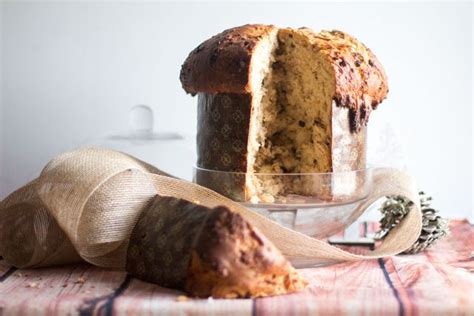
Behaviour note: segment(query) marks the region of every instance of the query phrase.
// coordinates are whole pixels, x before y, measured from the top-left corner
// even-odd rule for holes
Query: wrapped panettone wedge
[[[277,248],[240,215],[231,211],[225,207],[217,207],[212,209],[177,198],[157,196],[152,205],[143,211],[132,233],[127,254],[126,271],[137,277],[167,287],[183,290],[194,296],[224,298],[259,297],[289,293],[304,289],[307,283],[283,256]]]
[[[374,54],[364,45],[348,34],[338,31],[324,31],[317,33],[307,28],[294,29],[277,27],[270,25],[245,25],[227,30],[205,41],[192,51],[182,66],[180,77],[184,90],[193,95],[198,95],[197,172],[196,181],[238,201],[272,202],[279,197],[292,194],[316,196],[323,200],[334,200],[341,194],[346,195],[357,191],[363,181],[364,174],[354,173],[353,178],[339,180],[328,177],[322,180],[305,176],[284,178],[270,175],[275,174],[300,174],[342,172],[366,169],[366,126],[370,113],[386,96],[388,89],[385,72]]]

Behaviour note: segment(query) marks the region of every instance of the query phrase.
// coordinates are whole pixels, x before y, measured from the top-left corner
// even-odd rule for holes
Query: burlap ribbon
[[[157,194],[180,198],[209,207],[223,205],[240,214],[267,236],[286,257],[296,264],[362,260],[397,254],[410,247],[417,239],[421,230],[421,213],[415,182],[409,175],[393,169],[375,169],[374,174],[374,191],[353,215],[354,220],[369,206],[379,198],[388,195],[403,195],[414,202],[414,208],[377,248],[366,255],[358,255],[347,252],[321,241],[286,228],[208,189],[186,181],[174,178],[146,163],[123,153],[98,148],[85,148],[63,154],[53,159],[43,170],[38,178],[13,193],[0,203],[0,253],[8,263],[18,267],[34,267],[68,263],[84,260],[97,266],[124,269],[130,235],[142,211]]]

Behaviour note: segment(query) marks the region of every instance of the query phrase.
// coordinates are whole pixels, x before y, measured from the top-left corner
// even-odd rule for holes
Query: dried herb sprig
[[[422,231],[417,241],[408,249],[404,253],[409,254],[413,254],[421,252],[449,233],[448,232],[448,221],[440,216],[438,211],[430,207],[432,198],[424,193],[422,190],[419,194],[422,216]],[[393,197],[386,197],[387,199],[381,206],[379,209],[381,212],[383,217],[380,221],[380,230],[377,234],[377,238],[382,239],[386,237],[393,228],[397,226],[413,207],[413,202],[412,202],[401,196],[395,196]]]

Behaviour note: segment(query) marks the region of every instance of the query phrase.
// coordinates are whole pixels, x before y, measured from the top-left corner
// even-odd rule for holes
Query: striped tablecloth
[[[20,270],[10,267],[0,261],[0,315],[88,315],[92,314],[105,315],[113,314],[122,315],[152,314],[163,315],[318,315],[370,314],[375,315],[474,315],[474,227],[468,221],[450,221],[451,234],[431,249],[419,255],[405,255],[355,263],[347,263],[318,268],[302,269],[302,273],[310,282],[308,289],[301,293],[260,299],[221,300],[213,299],[190,299],[180,292],[167,289],[131,278],[122,272],[102,269],[85,264],[42,269]],[[364,252],[363,248],[352,247],[351,251]]]

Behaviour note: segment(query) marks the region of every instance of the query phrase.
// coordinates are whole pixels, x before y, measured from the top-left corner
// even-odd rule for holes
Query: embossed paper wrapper
[[[371,194],[353,213],[359,215],[378,198],[388,195],[402,195],[413,201],[415,207],[376,249],[363,256],[347,252],[321,241],[286,228],[207,188],[162,174],[159,169],[126,154],[114,151],[95,148],[85,148],[62,154],[48,163],[38,178],[13,193],[0,203],[0,253],[8,263],[18,267],[29,267],[48,266],[83,260],[97,266],[124,269],[138,258],[132,252],[138,253],[135,247],[129,247],[131,239],[136,246],[140,230],[135,228],[142,214],[159,195],[185,200],[194,207],[205,206],[209,208],[225,206],[233,212],[237,212],[258,229],[294,264],[349,261],[368,259],[397,254],[410,247],[418,238],[421,228],[421,216],[416,185],[412,177],[394,169],[374,169],[374,189]],[[185,226],[186,211],[170,213],[170,209],[166,207],[153,208],[155,213],[148,216],[146,221],[138,224],[156,228],[161,220],[171,223],[178,222]],[[158,256],[156,263],[160,260],[168,260],[162,251],[166,251],[169,243],[183,242],[183,247],[189,248],[188,238],[192,238],[193,230],[181,228],[173,241],[156,238],[156,242],[161,242],[164,248],[157,247],[151,256]],[[168,226],[167,230],[157,229],[157,236],[166,236],[172,233]],[[145,238],[137,244],[147,245],[150,241]],[[139,275],[141,270],[136,269],[131,272]],[[154,280],[151,270],[148,278]],[[177,262],[172,255],[170,262]],[[150,262],[154,262],[154,257],[149,257]],[[178,277],[172,281],[180,282]]]
[[[141,214],[137,224],[131,233],[129,248],[127,255],[126,266],[127,271],[142,279],[167,287],[185,290],[188,267],[190,262],[193,244],[197,237],[210,209],[183,200],[170,197],[157,197]],[[176,215],[179,211],[180,220],[176,220]]]
[[[215,94],[199,93],[198,98],[198,106],[197,155],[197,167],[232,172],[230,173],[204,172],[196,172],[195,179],[197,183],[214,190],[234,200],[239,201],[245,200],[246,196],[245,189],[245,173],[247,169],[246,161],[248,129],[251,109],[251,94],[235,94],[223,93]]]

